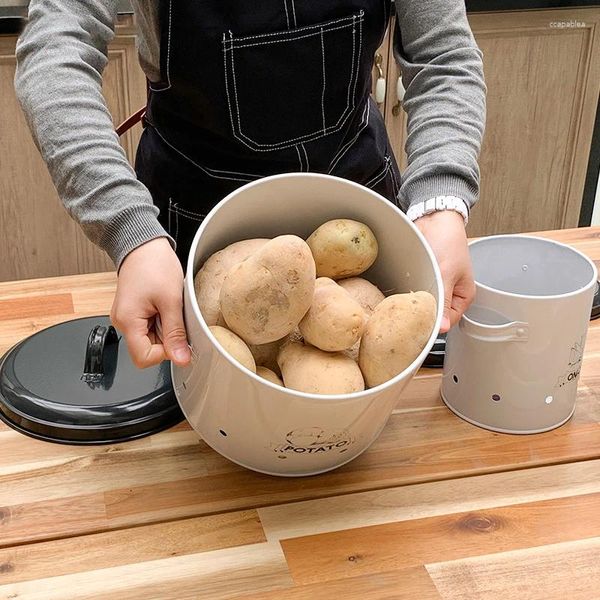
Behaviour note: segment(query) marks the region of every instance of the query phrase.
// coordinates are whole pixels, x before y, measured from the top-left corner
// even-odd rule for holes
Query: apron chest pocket
[[[233,135],[242,143],[256,151],[276,150],[311,141],[340,130],[354,110],[361,59],[363,11],[353,15],[319,24],[267,34],[238,37],[229,32],[223,36],[224,73],[227,100]]]

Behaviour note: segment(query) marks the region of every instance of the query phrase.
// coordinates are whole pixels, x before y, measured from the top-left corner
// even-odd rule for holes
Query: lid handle
[[[104,366],[105,348],[107,344],[115,344],[119,342],[119,338],[114,327],[110,326],[97,325],[91,331],[88,337],[85,357],[84,370],[81,380],[90,383],[99,382],[103,377],[105,373]]]

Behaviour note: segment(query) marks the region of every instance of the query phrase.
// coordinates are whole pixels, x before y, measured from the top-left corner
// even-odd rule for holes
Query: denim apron
[[[159,0],[161,44],[161,81],[150,85],[145,125],[136,158],[136,175],[148,188],[160,211],[159,220],[176,242],[178,256],[184,265],[193,237],[201,221],[216,203],[241,185],[271,174],[308,171],[333,174],[368,186],[395,203],[401,179],[380,112],[370,97],[372,63],[390,18],[391,0],[263,0],[254,3],[237,0]]]

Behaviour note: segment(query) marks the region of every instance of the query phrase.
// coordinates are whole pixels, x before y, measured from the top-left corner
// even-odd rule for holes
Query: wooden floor
[[[186,599],[287,600],[327,598],[417,600],[557,599],[592,600],[600,598],[600,321],[590,326],[575,415],[564,427],[531,437],[489,433],[463,422],[444,407],[439,396],[439,372],[422,370],[401,398],[384,432],[368,451],[353,462],[327,475],[287,480],[243,470],[210,450],[185,423],[155,436],[124,444],[89,448],[48,444],[28,438],[0,424],[0,599]],[[0,284],[0,352],[37,330],[65,319],[108,312],[114,291],[114,274]],[[572,244],[600,263],[600,228],[563,231],[552,236]]]

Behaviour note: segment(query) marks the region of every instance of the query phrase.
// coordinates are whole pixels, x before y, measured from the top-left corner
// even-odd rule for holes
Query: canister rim
[[[469,247],[486,242],[492,239],[527,239],[539,241],[564,248],[578,255],[588,263],[592,270],[592,276],[589,282],[584,286],[575,290],[561,294],[542,295],[524,294],[513,292],[508,292],[482,283],[475,280],[476,287],[504,297],[528,300],[543,301],[555,301],[559,299],[566,299],[583,293],[596,286],[598,281],[598,270],[595,264],[589,257],[579,250],[567,244],[539,236],[519,234],[503,234],[478,238],[469,242]]]
[[[251,182],[233,191],[216,205],[202,222],[193,239],[186,267],[185,288],[190,297],[193,314],[205,334],[219,353],[233,366],[239,369],[256,381],[279,392],[283,391],[294,397],[325,402],[343,402],[359,400],[382,392],[392,387],[412,372],[418,370],[433,346],[439,331],[443,315],[443,283],[439,266],[432,249],[421,232],[414,224],[398,207],[376,192],[352,181],[335,176],[317,173],[298,172],[273,175]],[[194,291],[194,265],[195,251],[201,236],[218,210],[233,197],[242,191],[251,187],[263,185],[272,180],[292,177],[303,178],[316,178],[334,180],[349,186],[359,188],[390,207],[413,231],[423,246],[433,266],[434,276],[438,289],[436,321],[429,341],[414,361],[403,371],[384,383],[362,391],[345,394],[315,394],[282,387],[259,376],[233,359],[217,342],[201,314]]]

